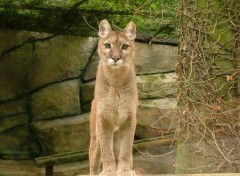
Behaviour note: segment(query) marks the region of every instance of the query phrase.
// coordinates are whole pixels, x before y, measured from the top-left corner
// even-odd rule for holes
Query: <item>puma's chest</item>
[[[108,90],[103,97],[100,98],[100,102],[104,109],[109,109],[116,110],[120,111],[120,112],[130,108],[130,110],[135,103],[134,100],[134,95],[130,92],[129,92],[122,90]]]
[[[132,92],[128,91],[129,92],[124,92],[124,90],[117,90],[119,91],[113,90],[109,90],[106,94],[106,95],[98,99],[97,104],[99,113],[104,114],[105,118],[109,118],[108,119],[117,123],[122,123],[120,122],[127,120],[124,118],[128,118],[129,114],[132,114],[132,112],[135,112],[137,107],[137,95]]]

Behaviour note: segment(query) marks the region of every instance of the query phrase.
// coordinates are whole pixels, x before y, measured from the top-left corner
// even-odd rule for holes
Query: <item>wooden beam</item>
[[[45,168],[45,172],[46,176],[53,176],[53,166],[52,165],[50,166],[46,166]]]
[[[52,155],[43,157],[36,158],[35,160],[38,166],[51,166],[65,163],[74,162],[85,160],[89,159],[88,158],[88,151],[77,151],[75,152],[69,152],[61,154]]]

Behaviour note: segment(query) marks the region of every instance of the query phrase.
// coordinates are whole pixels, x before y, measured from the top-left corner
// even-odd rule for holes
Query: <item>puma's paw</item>
[[[98,175],[101,176],[116,176],[116,173],[114,172],[102,172]]]
[[[136,175],[135,171],[131,170],[129,171],[119,172],[118,171],[117,176],[136,176]]]

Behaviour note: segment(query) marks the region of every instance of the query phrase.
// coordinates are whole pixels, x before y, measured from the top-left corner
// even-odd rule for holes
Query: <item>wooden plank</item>
[[[53,166],[46,166],[45,169],[46,176],[53,176]]]
[[[240,173],[214,173],[210,174],[145,174],[141,176],[240,176]],[[89,176],[87,175],[75,175],[78,176]]]
[[[35,160],[38,166],[48,166],[66,163],[78,161],[87,160],[88,158],[88,150],[83,150],[85,151],[77,151],[64,153],[47,156],[36,158]],[[168,145],[174,143],[176,140],[176,138],[170,137],[173,135],[169,135],[168,138],[159,137],[151,138],[135,141],[133,151],[135,147],[137,149],[164,145]]]
[[[174,137],[174,133],[171,133],[163,136],[157,137],[148,138],[139,140],[136,140],[135,139],[134,144],[145,143],[153,141],[162,140],[170,138],[173,138]]]
[[[149,148],[159,146],[174,144],[176,142],[176,138],[168,138],[166,139],[162,139],[148,142],[144,143],[142,143],[134,144],[134,148],[140,149],[143,148]]]
[[[146,174],[141,176],[240,176],[240,173],[212,173],[212,174],[210,173],[208,174]],[[76,175],[79,176],[89,176],[87,175]]]
[[[53,155],[42,157],[36,158],[35,161],[36,162],[38,166],[49,166],[54,165],[67,163],[71,162],[75,162],[83,160],[87,160],[88,158],[88,152],[81,151],[77,151],[75,152],[71,152],[59,154]]]

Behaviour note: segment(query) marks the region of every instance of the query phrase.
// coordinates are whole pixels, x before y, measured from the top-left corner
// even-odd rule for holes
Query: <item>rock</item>
[[[83,77],[82,77],[84,81],[87,81],[95,79],[98,65],[100,57],[99,59],[99,57],[97,51],[95,51],[91,59],[91,61],[89,65],[87,66],[85,71]]]
[[[84,70],[89,58],[91,55],[97,44],[96,39],[92,38],[85,38],[73,36],[60,36],[48,40],[44,40],[33,43],[29,42],[30,43],[26,42],[13,50],[7,53],[1,58],[0,65],[0,101],[11,99],[22,96],[44,86],[48,85],[48,84],[72,78],[75,78],[80,76],[82,70]],[[26,37],[19,37],[22,38],[28,40]],[[12,38],[12,36],[8,36],[8,38]]]
[[[30,83],[28,80],[28,76],[31,75],[30,69],[33,61],[33,56],[31,52],[32,50],[32,44],[27,44],[15,50],[15,51],[8,54],[1,58],[0,63],[0,101],[5,100],[12,99],[16,97],[21,96],[26,93],[29,92]]]
[[[17,151],[18,152],[12,151],[8,151],[6,152],[2,152],[2,158],[8,160],[26,160],[30,158],[31,156],[30,157],[30,152],[26,152],[26,151],[23,152],[19,151],[21,152]]]
[[[135,135],[138,139],[142,139],[146,138],[155,137],[174,131],[177,127],[176,109],[177,105],[177,100],[173,98],[166,98],[168,99],[147,100],[140,100],[137,115],[137,126],[136,130]]]
[[[81,85],[81,102],[83,103],[87,103],[93,99],[94,97],[94,91],[95,85],[95,81],[94,81]]]
[[[27,125],[29,120],[28,114],[20,114],[22,115],[17,115],[5,117],[0,119],[0,133],[13,128],[24,125]]]
[[[22,113],[26,112],[26,99],[19,99],[21,100],[17,100],[4,103],[0,104],[0,118],[6,116],[8,116]]]
[[[8,160],[2,159],[0,160],[1,176],[44,176],[44,169],[42,168],[38,168],[34,160],[17,160],[19,161],[13,160]]]
[[[138,89],[139,99],[156,98],[161,98],[175,95],[177,92],[177,84],[175,79],[176,75],[175,73],[166,73],[168,74],[163,74],[143,75],[137,76],[137,83]],[[91,102],[93,98],[94,93],[95,81],[91,81],[93,82],[86,83],[81,85],[81,101],[83,104],[83,108],[86,112],[90,110]]]
[[[153,108],[158,107],[160,109],[173,109],[177,107],[177,100],[174,98],[166,98],[164,99],[147,100],[140,100],[139,103],[139,107],[146,107]]]
[[[138,89],[139,99],[156,98],[161,98],[165,97],[172,96],[177,93],[177,87],[176,78],[175,80],[176,74],[174,73],[168,73],[166,74],[161,74],[145,75],[137,76],[137,85]]]
[[[40,149],[32,133],[29,129],[28,126],[20,126],[22,127],[15,128],[11,130],[9,130],[3,133],[0,133],[0,141],[5,141],[0,143],[0,155],[2,154],[6,155],[7,153],[12,155],[12,158],[14,153],[20,154],[18,153],[23,153],[31,155],[35,155],[39,153]]]
[[[81,101],[83,105],[83,107],[82,105],[84,111],[89,111],[91,106],[91,101],[93,100],[94,96],[95,81],[94,81],[81,85],[80,91],[81,93]]]
[[[32,89],[34,89],[50,83],[59,81],[71,78],[79,77],[82,70],[85,68],[89,58],[91,55],[97,44],[97,40],[94,38],[86,38],[74,36],[59,36],[52,39],[45,41],[36,42],[34,51],[35,61],[32,67]]]
[[[35,132],[36,136],[37,135],[42,147],[45,154],[54,154],[58,153],[74,151],[88,149],[90,139],[89,134],[90,136],[89,127],[89,113],[88,113],[86,114],[85,114],[69,117],[54,120],[48,121],[44,121],[34,122],[33,124],[33,128]]]
[[[178,47],[174,46],[162,45],[154,44],[136,43],[137,49],[135,59],[136,57],[135,62],[136,70],[137,74],[145,74],[158,73],[171,72],[175,71],[175,65],[177,64],[178,52]]]
[[[27,43],[35,39],[39,39],[47,37],[51,35],[51,34],[35,32],[27,31],[22,30],[22,31],[17,30],[5,29],[7,30],[1,29],[0,36],[1,41],[0,46],[0,52],[1,54],[17,46],[19,46]]]
[[[168,72],[174,72],[175,70],[175,66],[177,63],[178,51],[178,47],[174,46],[163,45],[151,44],[151,45],[144,43],[140,43],[136,42],[137,49],[136,54],[134,61],[136,69],[136,75],[143,74],[161,73]],[[85,73],[83,77],[83,81],[87,81],[95,79],[96,75],[97,67],[99,59],[97,52],[95,52],[91,59],[91,63],[88,65]]]
[[[87,103],[82,105],[83,112],[87,112],[91,111],[91,102],[89,102]]]
[[[48,87],[44,88],[32,95],[32,107],[33,119],[34,121],[44,119],[48,119],[65,116],[79,114],[81,113],[79,95],[79,81],[77,78],[76,80],[72,80],[63,82],[48,86]]]
[[[153,148],[149,148],[146,150],[139,150],[138,153],[134,153],[134,159],[133,163],[134,167],[133,168],[138,175],[158,174],[173,174],[175,173],[175,169],[176,155],[176,147],[174,146],[167,145],[165,146],[160,146]]]

